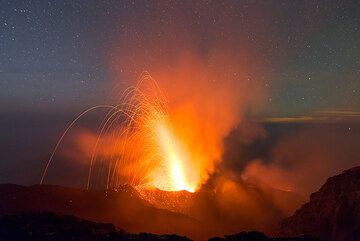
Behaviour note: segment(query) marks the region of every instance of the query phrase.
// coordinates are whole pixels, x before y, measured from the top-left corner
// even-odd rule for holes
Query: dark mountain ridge
[[[206,224],[200,219],[195,219],[187,215],[154,207],[136,190],[130,186],[122,186],[115,190],[86,190],[48,185],[36,185],[28,187],[3,183],[0,187],[0,224],[2,235],[11,235],[7,230],[18,230],[25,238],[20,240],[58,240],[43,236],[47,233],[56,233],[70,237],[77,237],[81,240],[97,241],[115,237],[119,240],[181,240],[183,235],[195,240],[205,240],[217,233],[232,233],[216,226],[216,222],[211,226]],[[232,235],[227,235],[222,238],[214,237],[211,241],[263,240],[267,241],[294,240],[317,240],[304,235],[309,235],[328,241],[360,241],[360,166],[345,171],[339,175],[329,178],[319,191],[311,195],[310,202],[305,204],[290,217],[283,220],[280,224],[279,236],[296,238],[271,238],[259,232],[243,232]],[[172,193],[156,192],[164,197],[161,202],[168,200],[178,200],[179,195],[192,200],[187,208],[202,207],[204,211],[215,206],[209,203],[216,202],[215,196],[222,193],[200,192],[195,196],[185,192]],[[27,228],[38,230],[39,239],[30,239],[34,236],[28,237],[28,233],[35,233]],[[119,227],[133,233],[146,232],[139,236],[131,235],[118,229]],[[217,208],[219,223],[223,222],[222,210]],[[165,203],[165,206],[174,205],[172,210],[178,211],[177,203]],[[182,236],[163,236],[164,233],[175,233]],[[112,223],[112,225],[101,225],[101,223]],[[77,216],[70,218],[66,215]],[[4,239],[0,240],[17,240],[15,239]],[[236,208],[234,205],[228,208]],[[241,230],[252,230],[250,229],[237,229]],[[19,234],[14,231],[13,235]],[[105,234],[101,230],[105,229]],[[255,215],[254,219],[259,217]]]
[[[310,234],[328,241],[360,241],[360,166],[345,171],[338,175],[329,178],[321,188],[310,196],[310,202],[303,205],[300,209],[296,211],[294,215],[282,221],[280,225],[280,235],[293,235]]]
[[[138,234],[132,234],[122,230],[118,230],[113,224],[97,223],[81,219],[67,215],[58,215],[51,213],[28,213],[19,215],[0,216],[0,241],[53,241],[66,240],[89,241],[192,241],[186,237],[174,234],[160,235],[142,232]],[[321,241],[321,240],[305,236],[293,238],[271,238],[262,233],[253,231],[251,232],[243,232],[231,235],[227,235],[223,238],[218,237],[210,238],[209,241]]]
[[[222,190],[202,189],[194,194],[185,191],[175,192],[168,192],[159,190],[147,191],[139,190],[127,185],[120,186],[115,190],[87,190],[49,185],[36,185],[27,187],[9,184],[0,185],[0,214],[17,214],[25,212],[41,212],[45,211],[63,214],[71,215],[93,221],[111,223],[130,232],[149,232],[158,234],[167,233],[175,233],[195,239],[206,239],[212,236],[236,232],[240,230],[259,230],[272,235],[279,221],[287,215],[276,207],[281,206],[275,202],[297,203],[298,198],[292,194],[283,192],[279,193],[269,188],[259,188],[244,182],[238,182],[235,187],[240,189],[242,197],[233,202],[233,193],[229,191],[223,192]],[[267,193],[278,193],[272,196]]]
[[[163,233],[177,233],[195,238],[199,238],[208,235],[202,232],[198,221],[185,215],[153,207],[139,196],[136,190],[129,186],[124,186],[120,187],[116,190],[107,191],[95,190],[84,190],[72,188],[48,185],[36,185],[27,187],[9,184],[4,184],[0,186],[0,215],[6,215],[26,213],[51,212],[59,214],[65,214],[74,216],[97,222],[112,223],[131,232],[148,232],[160,234]]]
[[[190,241],[190,239],[176,235],[158,235],[147,233],[132,234],[123,230],[119,230],[112,224],[92,222],[67,215],[58,215],[51,213],[25,213],[27,214],[15,215],[10,215],[0,216],[0,240],[5,241],[16,241],[20,240],[25,241],[49,241],[70,240],[93,241],[105,241],[120,240],[125,241],[129,240],[136,241],[156,241],[160,240],[165,241],[169,240],[176,241]]]

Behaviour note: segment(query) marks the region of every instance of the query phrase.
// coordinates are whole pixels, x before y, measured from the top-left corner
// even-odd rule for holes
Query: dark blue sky
[[[143,70],[151,69],[151,65],[160,63],[165,59],[157,57],[162,53],[170,52],[184,39],[189,40],[200,54],[214,49],[221,52],[221,45],[236,51],[240,46],[261,60],[261,84],[267,89],[266,106],[260,113],[272,116],[302,115],[321,110],[331,111],[335,110],[360,111],[360,3],[355,1],[198,1],[22,1],[0,1],[0,111],[77,111],[89,106],[108,102],[114,79],[125,81],[125,76],[115,76],[111,68],[113,54],[132,63],[125,65],[123,71],[138,74]],[[145,56],[144,61],[139,64],[135,55],[140,51]],[[169,55],[166,60],[171,61]]]

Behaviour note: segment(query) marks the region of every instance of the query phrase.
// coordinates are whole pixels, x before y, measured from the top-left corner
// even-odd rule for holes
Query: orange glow
[[[162,190],[171,191],[176,191],[185,190],[193,193],[200,185],[199,178],[192,178],[191,172],[196,172],[199,170],[193,170],[191,166],[189,169],[189,164],[193,162],[191,153],[187,153],[186,149],[180,139],[175,134],[175,129],[170,115],[167,110],[167,102],[156,83],[149,75],[145,75],[145,77],[136,89],[138,93],[134,95],[138,112],[133,116],[137,130],[135,135],[131,134],[132,138],[135,138],[136,145],[128,146],[125,151],[137,152],[144,147],[148,147],[137,155],[137,161],[142,164],[147,163],[145,166],[145,179],[141,182],[134,185],[142,185],[142,183],[153,186]]]
[[[232,70],[225,69],[228,64],[221,55],[210,55],[211,60],[217,68],[213,69],[206,64],[210,61],[204,61],[189,53],[184,52],[184,56],[180,56],[171,67],[151,70],[156,77],[156,81],[146,72],[140,78],[135,86],[130,86],[115,100],[120,104],[110,107],[97,132],[81,131],[73,138],[77,143],[77,149],[71,153],[71,159],[75,156],[83,163],[85,159],[90,161],[85,163],[89,168],[87,183],[87,188],[115,188],[123,184],[141,187],[154,187],[168,191],[174,191],[185,190],[191,192],[197,191],[209,178],[222,158],[223,146],[223,139],[235,125],[241,121],[243,111],[249,103],[257,103],[246,89],[251,89],[258,92],[257,87],[243,67]],[[122,93],[116,90],[116,83],[113,88],[114,93]],[[124,79],[133,79],[125,76]]]
[[[163,176],[159,178],[154,177],[154,185],[158,188],[164,190],[170,191],[174,191],[185,190],[190,192],[194,192],[195,190],[194,184],[189,183],[184,169],[184,155],[181,155],[181,153],[175,139],[171,134],[167,126],[157,123],[156,127],[155,127],[160,150],[163,154],[164,158],[163,161],[165,165],[164,166],[167,175]]]
[[[122,96],[123,100],[116,106],[105,106],[110,109],[101,124],[97,136],[82,130],[76,139],[80,142],[80,147],[90,160],[87,184],[87,188],[96,187],[116,188],[120,185],[127,183],[133,186],[146,186],[168,191],[176,191],[185,190],[189,192],[195,192],[201,184],[200,167],[195,165],[194,154],[190,153],[185,141],[176,135],[174,125],[167,110],[167,101],[154,79],[148,74],[144,73],[136,86],[128,88]],[[79,118],[92,109],[88,109],[78,116],[64,132],[48,162],[42,177],[42,183],[54,155],[62,139]],[[93,147],[91,143],[96,143]],[[90,155],[88,150],[92,150]]]

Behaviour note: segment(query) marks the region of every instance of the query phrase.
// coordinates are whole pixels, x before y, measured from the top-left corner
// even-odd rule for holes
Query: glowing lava
[[[143,186],[154,187],[167,191],[176,191],[185,190],[193,193],[200,185],[200,178],[194,174],[198,170],[194,170],[193,159],[184,144],[184,140],[176,139],[174,126],[167,109],[167,102],[156,82],[146,72],[137,85],[126,90],[119,105],[113,106],[98,106],[110,109],[99,128],[99,133],[89,141],[89,134],[81,139],[80,143],[95,143],[91,153],[87,184],[87,188],[112,188],[116,188],[125,183],[134,186]],[[83,112],[68,126],[58,142],[45,168],[41,181],[42,183],[54,155],[64,136],[81,117],[97,107],[93,107]],[[87,146],[82,149],[92,149]]]
[[[187,180],[187,177],[183,167],[185,163],[185,157],[181,155],[181,153],[174,137],[171,133],[167,126],[158,123],[155,128],[156,128],[157,138],[159,144],[160,150],[163,154],[164,162],[165,166],[164,167],[167,174],[164,181],[162,177],[155,181],[154,185],[160,189],[170,191],[174,191],[185,190],[190,192],[194,192],[195,190]]]

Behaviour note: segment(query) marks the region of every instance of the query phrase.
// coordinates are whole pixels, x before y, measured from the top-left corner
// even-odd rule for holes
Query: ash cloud
[[[360,141],[359,123],[330,123],[323,122],[319,123],[300,123],[264,124],[268,136],[257,138],[249,144],[243,144],[236,139],[233,135],[227,137],[223,159],[223,166],[229,170],[233,171],[237,174],[241,174],[244,179],[255,181],[256,180],[276,188],[295,192],[300,194],[306,196],[315,191],[323,184],[328,177],[359,164],[360,154],[356,143]]]

